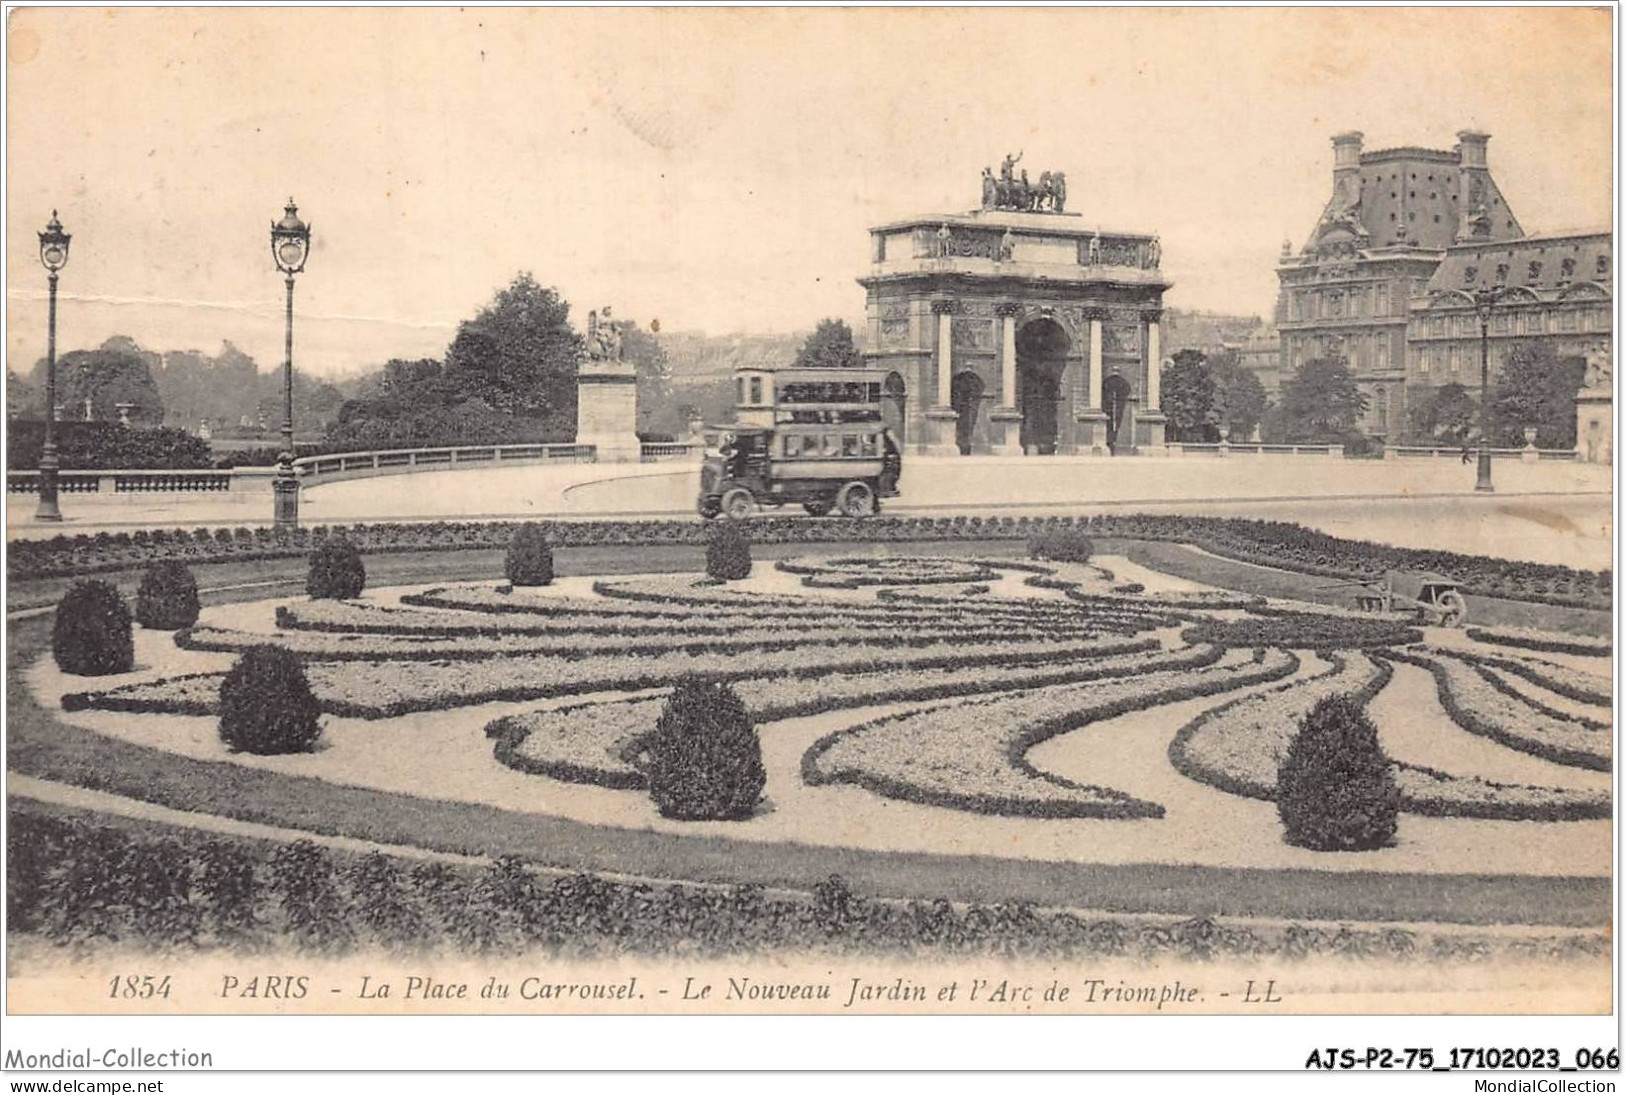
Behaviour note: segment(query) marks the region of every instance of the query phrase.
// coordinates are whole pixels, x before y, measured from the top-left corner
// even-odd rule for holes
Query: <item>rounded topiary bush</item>
[[[515,586],[546,586],[552,582],[554,575],[552,550],[540,525],[526,523],[519,526],[511,539],[505,558],[505,571],[508,581]]]
[[[1288,843],[1320,851],[1358,851],[1379,848],[1392,841],[1398,827],[1399,793],[1389,760],[1382,751],[1376,729],[1360,703],[1353,696],[1337,695],[1320,700],[1304,719],[1278,769],[1276,804]]]
[[[749,537],[737,521],[724,521],[710,526],[706,554],[706,571],[710,577],[724,581],[738,580],[748,577],[751,571],[752,563]]]
[[[316,599],[352,599],[360,595],[365,585],[366,574],[359,550],[346,539],[329,539],[321,544],[311,553],[307,575],[306,589],[309,596]]]
[[[138,588],[135,615],[137,621],[145,628],[171,631],[192,626],[197,620],[200,609],[197,584],[191,570],[183,563],[171,560],[158,563],[147,569]]]
[[[647,775],[650,794],[663,817],[693,820],[737,820],[749,817],[760,803],[766,779],[758,733],[741,700],[727,684],[690,677],[680,681],[668,699],[653,733],[646,739]]]
[[[1088,562],[1093,552],[1093,545],[1090,539],[1077,529],[1060,528],[1044,530],[1028,540],[1029,557],[1043,560],[1081,563]]]
[[[103,580],[79,580],[69,588],[57,606],[53,627],[52,650],[57,665],[65,673],[94,676],[129,672],[134,666],[134,657],[131,614],[118,590]]]
[[[318,706],[300,662],[288,649],[264,643],[245,650],[222,681],[219,699],[219,736],[233,751],[269,755],[311,751],[321,732]]]

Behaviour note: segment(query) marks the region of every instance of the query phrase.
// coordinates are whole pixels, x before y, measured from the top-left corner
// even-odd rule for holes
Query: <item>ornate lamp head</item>
[[[52,216],[45,231],[39,232],[40,256],[42,264],[53,274],[60,270],[68,260],[71,235],[65,231],[57,218],[57,212],[53,210]]]
[[[283,218],[271,225],[271,245],[273,257],[279,271],[291,276],[303,270],[308,255],[311,227],[299,219],[296,206],[290,197]]]

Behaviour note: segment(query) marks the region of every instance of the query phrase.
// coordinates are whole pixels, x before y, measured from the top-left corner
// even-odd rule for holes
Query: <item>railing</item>
[[[1578,451],[1574,449],[1540,449],[1527,446],[1522,448],[1510,447],[1495,447],[1488,450],[1492,456],[1506,458],[1518,458],[1526,460],[1571,461],[1578,459]],[[1461,446],[1389,446],[1384,451],[1385,456],[1398,459],[1454,458],[1460,460],[1464,451]],[[1479,450],[1477,446],[1469,446],[1465,451],[1470,459],[1476,459]]]
[[[303,485],[382,475],[408,474],[416,471],[536,463],[592,463],[596,457],[595,445],[535,443],[531,444],[458,446],[340,453],[300,458],[293,463]]]
[[[648,463],[675,460],[686,460],[703,455],[703,443],[666,442],[644,442],[641,447],[641,462]]]
[[[110,496],[188,493],[226,493],[252,488],[256,469],[235,469],[161,470],[66,470],[58,472],[58,490],[62,493],[93,493]],[[39,489],[39,472],[35,470],[7,471],[7,494],[37,494]]]
[[[1214,443],[1173,442],[1166,445],[1170,455],[1223,456],[1241,455],[1254,456],[1313,456],[1342,458],[1345,454],[1343,445],[1315,444],[1268,444],[1252,442]]]

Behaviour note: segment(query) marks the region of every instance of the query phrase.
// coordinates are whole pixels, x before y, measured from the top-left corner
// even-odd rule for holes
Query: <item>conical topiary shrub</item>
[[[1390,762],[1381,749],[1376,729],[1362,706],[1353,696],[1339,695],[1323,698],[1306,716],[1277,772],[1276,803],[1288,843],[1320,851],[1358,851],[1379,848],[1392,841],[1397,831],[1399,793]]]
[[[289,650],[264,643],[245,650],[222,681],[219,699],[219,736],[233,751],[269,755],[311,751],[320,735],[319,708],[300,662]]]
[[[533,523],[519,525],[511,540],[505,557],[505,571],[508,581],[514,586],[546,586],[552,582],[554,575],[552,551],[541,526]]]
[[[75,582],[66,592],[57,607],[53,624],[52,649],[56,665],[66,673],[93,676],[129,672],[134,666],[134,656],[131,615],[119,591],[107,582],[92,579]]]
[[[706,554],[706,573],[712,578],[724,581],[740,580],[749,576],[752,566],[750,543],[748,536],[739,522],[730,520],[716,523],[709,527]]]
[[[306,586],[307,594],[314,599],[352,599],[358,597],[365,587],[366,574],[359,550],[346,539],[330,539],[318,546],[310,555]]]
[[[741,700],[727,684],[690,677],[678,681],[647,744],[647,776],[651,796],[662,816],[690,820],[739,820],[749,817],[760,803],[766,779],[758,733]]]
[[[189,567],[179,561],[167,560],[148,567],[137,591],[135,618],[144,628],[171,631],[192,626],[197,620],[200,609],[197,584]]]

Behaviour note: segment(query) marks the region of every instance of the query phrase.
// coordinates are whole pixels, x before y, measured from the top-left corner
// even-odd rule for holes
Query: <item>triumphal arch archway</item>
[[[1161,272],[1161,244],[1154,234],[1103,229],[1064,209],[1064,177],[1057,200],[1053,182],[1031,185],[1011,176],[1009,156],[999,177],[984,171],[982,207],[969,213],[916,216],[871,228],[871,271],[859,281],[867,290],[868,366],[889,370],[906,448],[926,454],[994,453],[1023,454],[1129,452],[1164,444],[1160,392],[1162,294],[1171,286]]]

